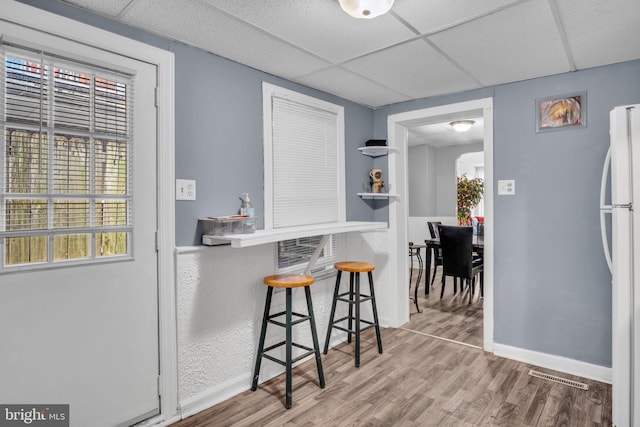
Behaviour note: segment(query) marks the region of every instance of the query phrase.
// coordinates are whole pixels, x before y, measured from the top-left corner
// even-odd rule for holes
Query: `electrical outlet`
[[[196,201],[196,181],[194,180],[176,179],[176,200],[185,200]]]
[[[515,180],[498,180],[498,195],[515,195]]]

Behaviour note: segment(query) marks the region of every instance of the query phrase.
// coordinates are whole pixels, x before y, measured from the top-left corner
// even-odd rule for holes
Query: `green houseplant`
[[[457,178],[457,219],[459,225],[471,225],[471,210],[479,204],[483,196],[484,186],[484,182],[482,178],[477,178],[469,179],[465,173]]]

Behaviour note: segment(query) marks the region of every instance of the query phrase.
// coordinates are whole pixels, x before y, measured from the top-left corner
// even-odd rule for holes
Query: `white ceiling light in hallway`
[[[468,131],[475,122],[472,120],[461,120],[457,121],[454,121],[449,124],[453,127],[455,131],[460,132],[464,132]]]
[[[393,7],[394,0],[338,0],[343,10],[353,17],[356,18],[371,19],[386,13]]]

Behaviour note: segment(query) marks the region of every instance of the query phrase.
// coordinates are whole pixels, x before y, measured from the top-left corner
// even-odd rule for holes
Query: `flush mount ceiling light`
[[[356,18],[371,19],[381,15],[389,11],[393,5],[394,0],[338,0],[343,10],[353,17]]]
[[[464,132],[468,131],[475,122],[472,120],[461,120],[457,121],[454,121],[449,124],[453,127],[455,131],[460,132]]]

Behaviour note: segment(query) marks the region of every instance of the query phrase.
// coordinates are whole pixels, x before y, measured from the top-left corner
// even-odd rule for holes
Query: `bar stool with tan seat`
[[[263,357],[286,367],[286,383],[285,406],[288,410],[292,405],[292,364],[314,353],[315,355],[320,387],[324,388],[325,384],[311,298],[310,285],[315,282],[313,276],[300,274],[276,274],[264,278],[263,282],[268,287],[261,331],[252,384],[252,391],[257,390],[261,361]],[[308,320],[310,325],[314,349],[292,342],[292,326]],[[264,349],[266,333],[268,322],[285,328],[285,340]],[[292,288],[304,287],[308,312],[307,316],[292,311]],[[270,307],[274,288],[284,288],[286,292],[286,306],[285,311],[270,315]],[[266,353],[283,345],[286,346],[284,362]],[[292,359],[292,350],[294,346],[307,351]],[[273,319],[285,315],[284,323]],[[293,315],[298,319],[293,321]]]
[[[375,296],[372,272],[375,268],[375,265],[367,262],[354,261],[336,262],[333,267],[338,271],[336,281],[332,306],[324,349],[324,354],[327,354],[332,330],[334,328],[347,332],[347,340],[350,344],[352,340],[351,335],[355,334],[355,366],[360,367],[360,333],[372,327],[375,328],[378,350],[381,355],[383,351],[380,334],[379,324]],[[373,314],[373,322],[361,319],[360,312],[360,304],[369,300],[371,301]],[[348,315],[334,321],[336,306],[338,301],[349,303]],[[360,289],[360,273],[368,272],[370,295],[365,295],[361,294]],[[349,288],[349,292],[339,293],[341,277],[343,271],[350,273]],[[349,321],[346,328],[337,324],[345,320]],[[361,329],[361,323],[368,325]],[[355,305],[355,316],[352,314]]]

